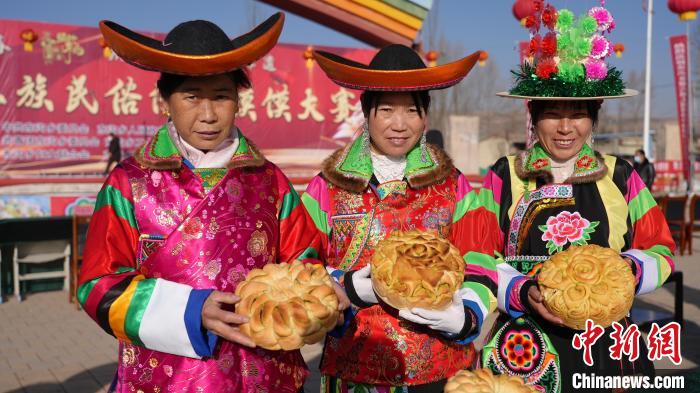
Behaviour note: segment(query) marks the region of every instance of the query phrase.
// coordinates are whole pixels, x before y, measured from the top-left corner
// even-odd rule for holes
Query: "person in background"
[[[656,175],[654,166],[647,158],[643,149],[639,149],[635,152],[633,168],[637,172],[648,189],[652,191],[652,186]]]
[[[116,136],[114,132],[110,132],[110,139],[108,149],[109,155],[108,162],[105,168],[104,174],[107,175],[109,172],[113,163],[118,164],[121,160],[121,152],[120,139]]]

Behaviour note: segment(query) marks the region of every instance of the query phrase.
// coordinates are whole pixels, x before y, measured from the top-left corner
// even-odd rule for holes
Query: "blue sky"
[[[258,21],[274,12],[275,8],[249,0],[200,0],[196,1],[132,0],[103,1],[87,0],[26,0],[3,2],[0,18],[33,20],[60,23],[94,26],[102,19],[110,19],[133,29],[161,32],[166,32],[182,21],[194,19],[208,19],[219,25],[232,37],[248,30],[254,15]],[[490,59],[498,65],[501,77],[507,78],[511,67],[517,63],[516,45],[518,40],[527,39],[527,33],[514,19],[511,12],[513,0],[434,0],[437,5],[439,30],[452,41],[459,42],[470,54],[473,50],[482,49],[489,51]],[[690,23],[691,34],[698,31],[698,21],[680,22],[675,14],[669,11],[665,0],[655,0],[652,72],[652,117],[675,117],[675,97],[668,36],[686,33],[686,23]],[[643,70],[645,59],[646,16],[642,8],[643,0],[607,0],[606,5],[616,19],[617,27],[610,36],[611,41],[624,43],[626,49],[622,59],[611,58],[610,63],[626,72]],[[280,42],[341,46],[366,46],[356,40],[294,15],[289,15]],[[594,0],[561,0],[551,2],[558,8],[568,8],[578,14],[599,3]]]

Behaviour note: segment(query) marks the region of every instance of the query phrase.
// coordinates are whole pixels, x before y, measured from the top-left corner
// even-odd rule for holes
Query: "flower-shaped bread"
[[[449,379],[444,389],[444,393],[533,393],[537,391],[524,383],[522,379],[514,376],[504,375],[494,375],[490,369],[477,369],[473,371],[462,370]]]
[[[543,295],[545,304],[550,311],[564,320],[565,325],[573,329],[581,330],[585,328],[585,321],[590,318],[597,324],[606,327],[623,318],[629,311],[634,300],[635,286],[635,278],[629,265],[615,250],[595,245],[585,245],[583,246],[572,246],[565,251],[557,253],[544,263],[538,277],[538,283]]]
[[[396,309],[409,309],[415,307],[430,309],[442,309],[449,305],[454,295],[463,281],[465,263],[457,248],[448,241],[431,232],[413,230],[406,232],[395,232],[378,244],[372,257],[371,263],[372,267],[371,272],[373,287],[382,300]]]
[[[255,269],[249,272],[245,280],[238,285],[235,293],[242,298],[236,305],[236,312],[250,317],[250,321],[240,326],[240,330],[247,335],[260,347],[271,350],[292,350],[300,348],[304,345],[316,343],[322,340],[327,332],[335,328],[338,318],[338,299],[333,289],[331,278],[321,264],[306,264],[296,261],[292,263],[269,264],[260,269]]]

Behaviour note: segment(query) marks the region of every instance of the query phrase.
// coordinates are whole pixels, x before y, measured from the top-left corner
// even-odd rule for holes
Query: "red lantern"
[[[307,68],[310,69],[313,67],[313,58],[314,60],[313,53],[313,47],[309,45],[305,50],[303,53],[303,58],[305,59],[305,63]]]
[[[620,58],[622,57],[622,53],[625,51],[625,47],[624,44],[620,43],[616,43],[615,45],[614,43],[613,49],[617,57]]]
[[[484,67],[486,63],[486,61],[489,57],[489,55],[487,51],[485,51],[481,50],[479,56],[479,65],[480,67]]]
[[[525,21],[527,17],[533,15],[535,12],[535,6],[532,0],[516,0],[512,8],[512,12],[514,17],[519,21],[522,26],[525,26]]]
[[[695,20],[697,16],[696,13],[700,8],[700,0],[668,0],[668,7],[672,12],[676,13],[681,21],[686,21]]]
[[[426,60],[428,61],[428,65],[429,67],[433,67],[437,65],[437,61],[439,57],[439,56],[438,52],[432,50],[428,52],[427,52],[425,56]]]
[[[33,50],[33,43],[38,40],[38,35],[34,30],[30,28],[31,29],[26,29],[21,31],[20,33],[20,37],[24,42],[24,50],[28,52],[32,52]]]

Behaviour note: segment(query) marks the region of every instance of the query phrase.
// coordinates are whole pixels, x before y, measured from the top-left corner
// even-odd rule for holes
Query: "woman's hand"
[[[338,319],[337,326],[343,325],[344,321],[344,312],[350,305],[350,301],[345,291],[338,283],[333,280],[333,288],[338,299],[338,307],[339,315]]]
[[[563,326],[563,320],[550,312],[546,307],[543,302],[543,297],[537,285],[532,285],[528,290],[528,294],[527,299],[529,308],[532,314],[538,315],[548,322],[558,325]]]
[[[249,322],[249,317],[225,310],[227,305],[234,305],[240,301],[240,297],[232,293],[217,291],[213,291],[205,301],[202,310],[202,324],[207,330],[212,332],[220,337],[229,341],[234,342],[247,347],[254,348],[256,345],[249,337],[240,331],[238,325]]]

